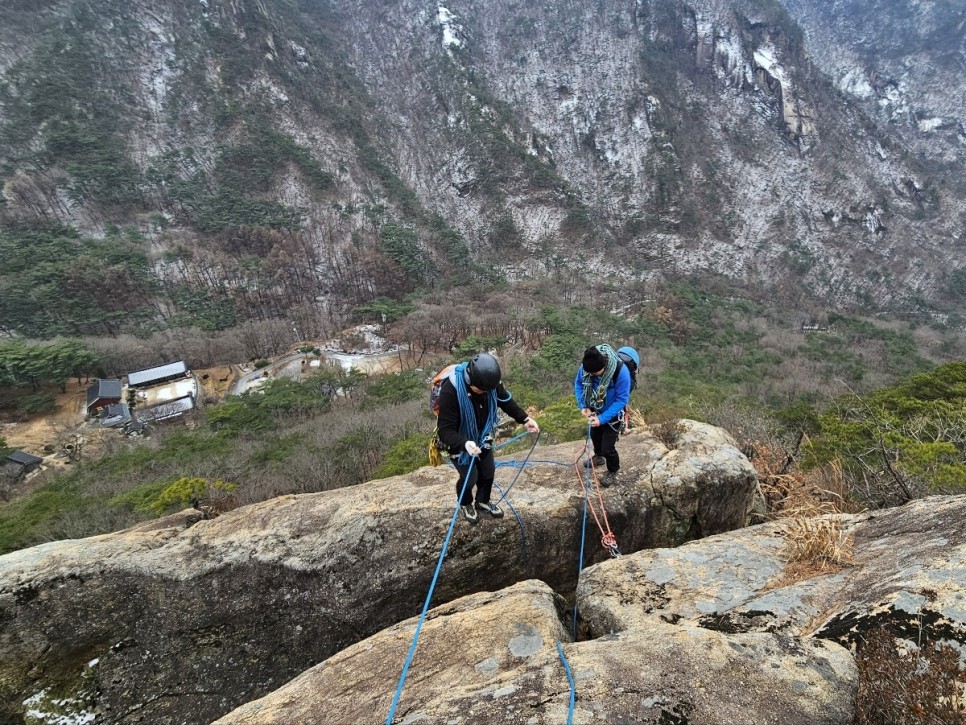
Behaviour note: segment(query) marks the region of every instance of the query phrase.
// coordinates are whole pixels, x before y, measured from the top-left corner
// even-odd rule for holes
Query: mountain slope
[[[132,227],[156,288],[142,294],[165,297],[143,315],[184,315],[191,299],[213,309],[223,302],[238,317],[276,317],[301,304],[353,304],[450,280],[517,278],[566,269],[574,281],[615,275],[651,279],[680,274],[722,274],[773,297],[794,299],[800,288],[833,304],[881,305],[901,309],[940,302],[958,305],[964,201],[948,170],[935,175],[910,152],[920,147],[870,118],[807,60],[807,37],[780,5],[766,0],[625,0],[615,3],[574,0],[540,7],[518,2],[271,3],[210,0],[165,4],[64,1],[35,6],[22,3],[4,8],[0,36],[0,170],[4,178],[4,226],[14,234],[63,221],[98,237],[120,224]]]
[[[962,181],[962,168],[966,155],[966,87],[962,81],[966,72],[966,6],[952,0],[912,3],[896,3],[879,0],[834,0],[828,3],[809,0],[783,0],[789,12],[803,28],[810,59],[845,93],[861,102],[863,108],[883,128],[899,134],[903,143],[950,175],[950,181]]]

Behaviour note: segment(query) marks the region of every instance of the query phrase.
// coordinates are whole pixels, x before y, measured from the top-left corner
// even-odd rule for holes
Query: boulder
[[[840,724],[853,723],[859,676],[850,647],[857,637],[883,627],[916,643],[950,641],[963,652],[966,636],[966,496],[926,498],[893,510],[810,519],[812,531],[826,524],[844,544],[842,563],[793,562],[789,555],[800,521],[785,520],[702,539],[671,549],[640,551],[583,570],[576,598],[588,640],[573,642],[561,599],[541,582],[529,581],[493,594],[479,594],[430,610],[399,697],[394,723],[561,723],[570,715],[570,672],[574,682],[573,722],[717,725],[721,723]],[[217,725],[333,724],[386,721],[417,622],[411,619],[350,647],[271,694],[240,707],[217,721]],[[555,651],[559,641],[565,660]]]
[[[471,595],[430,611],[417,641],[417,647],[394,714],[394,723],[512,724],[555,725],[568,721],[572,677],[575,701],[573,723],[648,723],[817,725],[849,722],[858,674],[848,650],[836,644],[767,634],[724,634],[692,626],[675,626],[658,621],[591,641],[573,643],[562,622],[563,602],[541,581],[528,581],[496,593]],[[352,725],[387,721],[417,620],[410,620],[380,633],[337,654],[266,697],[244,705],[219,720],[216,725]]]
[[[823,517],[835,525],[849,551],[844,565],[797,572],[789,566],[789,548],[796,531],[795,521],[783,520],[711,537],[678,548],[643,551],[584,570],[577,591],[578,607],[595,636],[639,627],[655,619],[725,632],[774,632],[789,636],[832,639],[849,646],[865,633],[883,628],[912,642],[949,641],[966,650],[966,496],[937,496],[913,501],[901,507],[860,514]]]
[[[139,721],[155,723],[209,722],[240,704],[268,693],[313,665],[380,630],[420,612],[455,510],[455,473],[442,467],[318,494],[287,496],[238,509],[211,520],[200,520],[194,511],[117,533],[76,541],[56,542],[0,556],[0,721],[20,718],[25,700],[46,691],[98,713],[102,722]],[[695,537],[743,526],[756,485],[753,469],[726,432],[685,421],[666,444],[647,431],[624,437],[620,444],[624,476],[619,484],[603,491],[609,523],[623,553],[649,546],[675,546]],[[542,447],[533,458],[567,465],[540,464],[525,468],[508,494],[513,510],[502,520],[485,519],[475,527],[457,519],[433,602],[438,605],[478,591],[495,591],[535,576],[568,596],[576,586],[583,494],[572,464],[581,444]],[[606,560],[610,554],[597,543],[600,533],[588,530],[585,563]],[[514,478],[515,468],[499,469],[497,481],[506,489]]]

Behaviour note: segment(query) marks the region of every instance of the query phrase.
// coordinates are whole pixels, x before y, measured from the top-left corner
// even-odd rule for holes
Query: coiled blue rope
[[[479,445],[481,444],[496,424],[498,419],[497,403],[498,403],[497,393],[495,388],[485,393],[488,401],[488,408],[487,417],[482,432],[478,430],[475,410],[467,389],[467,383],[463,373],[469,364],[465,362],[457,366],[452,381],[456,391],[460,414],[460,434]],[[459,453],[458,460],[460,464],[467,465],[471,457],[469,453],[464,450]]]

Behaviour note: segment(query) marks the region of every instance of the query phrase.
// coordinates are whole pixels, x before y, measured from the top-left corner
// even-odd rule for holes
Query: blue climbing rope
[[[497,402],[498,403],[497,393],[495,388],[485,393],[488,400],[487,418],[481,433],[478,429],[475,410],[467,389],[467,382],[463,375],[468,363],[464,362],[457,366],[452,381],[457,394],[457,399],[460,412],[460,432],[462,436],[481,446],[486,437],[495,428],[498,418]],[[467,451],[461,451],[458,456],[458,462],[462,465],[467,465],[472,457]]]
[[[500,502],[505,502],[517,521],[521,536],[521,541],[523,550],[524,568],[525,575],[529,576],[530,568],[529,550],[528,543],[523,522],[520,516],[510,501],[506,498],[506,494],[498,484],[493,483],[502,495]]]
[[[494,450],[499,450],[509,445],[523,437],[529,434],[529,431],[523,431],[510,439],[498,445],[494,446]],[[539,438],[539,432],[538,435]]]
[[[591,480],[591,467],[586,467],[587,484],[584,488],[580,549],[577,575],[578,581],[583,568],[588,504],[588,500]],[[578,613],[575,591],[575,600],[573,612],[573,637],[576,642],[577,636],[577,629]],[[589,455],[591,440],[591,425],[588,423],[585,450]]]
[[[406,658],[386,721],[386,725],[391,725],[401,696],[404,685],[417,645],[419,636],[428,611],[434,589],[441,569],[460,509],[460,503],[465,493],[470,480],[473,466],[476,460],[475,456],[470,458],[469,466],[457,502],[431,582]]]
[[[415,652],[423,624],[427,615],[432,596],[452,535],[459,512],[460,504],[471,478],[472,468],[476,460],[475,456],[470,458],[469,465],[444,542],[423,608],[414,633],[385,724],[391,725],[394,717]],[[502,465],[516,465],[519,469],[505,492],[499,485],[495,484],[502,495],[496,504],[505,501],[516,519],[521,532],[525,566],[525,571],[529,573],[529,553],[525,530],[521,517],[507,498],[508,493],[526,467],[540,437],[538,432],[523,462],[508,462]],[[568,725],[572,722],[572,715],[574,703],[574,691],[573,681],[564,657],[564,662],[571,684],[571,711],[568,717]],[[507,446],[528,433],[524,432],[495,447],[494,451]],[[489,420],[485,426],[481,439],[487,434],[493,421]],[[554,461],[540,461],[556,465],[570,465]],[[581,549],[581,569],[583,560],[583,535]],[[586,496],[584,517],[586,525]],[[563,656],[558,643],[558,652]]]
[[[560,641],[556,643],[559,658],[563,665],[569,682],[569,708],[567,720],[567,725],[572,725],[575,705],[575,682],[568,662],[563,651]]]
[[[497,505],[506,499],[509,492],[518,479],[520,475],[525,468],[530,457],[537,444],[542,433],[542,431],[537,433],[529,450],[521,465],[519,466],[516,474],[510,484],[507,488],[505,494],[500,488],[502,496],[496,503]],[[509,443],[524,434],[520,434],[506,443]]]
[[[523,468],[537,464],[556,465],[571,468],[573,467],[573,462],[558,461],[543,459],[532,459],[527,461],[526,465],[522,465],[522,461],[510,461],[496,462],[496,467],[519,467]]]

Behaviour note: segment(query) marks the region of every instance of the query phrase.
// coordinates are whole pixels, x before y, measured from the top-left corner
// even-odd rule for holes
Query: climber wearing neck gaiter
[[[587,464],[597,466],[606,462],[607,472],[600,479],[601,485],[606,487],[616,483],[620,465],[620,460],[616,447],[621,425],[621,416],[630,399],[631,377],[629,370],[623,365],[610,345],[603,344],[586,348],[574,382],[574,391],[577,404],[591,428],[590,435],[593,447],[593,459],[588,459]]]

